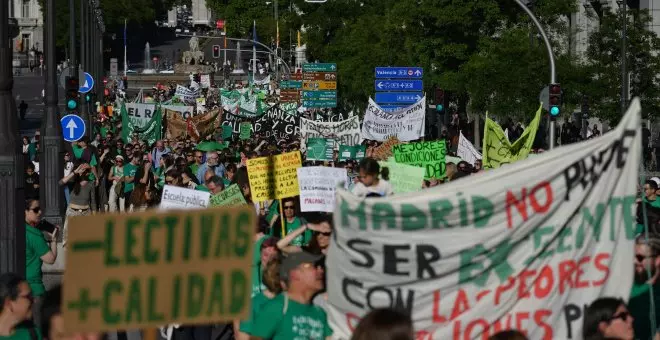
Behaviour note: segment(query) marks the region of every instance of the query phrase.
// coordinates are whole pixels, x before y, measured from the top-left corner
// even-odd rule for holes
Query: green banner
[[[253,89],[243,89],[230,91],[222,90],[221,93],[221,101],[223,109],[239,117],[252,119],[260,117],[267,111],[269,107],[265,100],[266,96],[266,92]]]
[[[425,168],[425,179],[430,179],[435,178],[440,179],[446,176],[446,162],[445,157],[447,152],[446,148],[446,144],[444,140],[438,140],[434,141],[418,142],[413,143],[393,145],[392,149],[394,157],[397,163],[413,165]]]
[[[306,160],[311,161],[332,161],[333,157],[333,153],[334,139],[328,138],[308,138],[306,146],[307,146],[307,153]]]
[[[339,161],[354,160],[358,160],[358,161],[362,160],[365,156],[366,152],[366,145],[357,145],[353,146],[343,145],[339,145],[338,159]]]
[[[122,127],[122,138],[125,143],[129,143],[132,135],[137,133],[140,140],[145,140],[150,145],[151,145],[161,138],[162,128],[162,115],[160,106],[157,106],[152,118],[145,126],[141,128],[134,125],[129,118],[128,113],[124,104],[122,104],[120,111],[121,111]]]
[[[539,107],[534,118],[526,128],[521,136],[512,145],[499,124],[487,117],[485,122],[483,144],[483,168],[498,168],[503,164],[507,164],[527,158],[536,136],[540,120],[542,107]]]
[[[209,207],[224,206],[228,206],[235,205],[246,204],[246,202],[240,188],[239,188],[237,184],[232,184],[216,195],[212,195],[209,202]]]
[[[228,140],[232,138],[232,126],[224,125],[222,125],[222,139],[224,140]]]
[[[242,140],[246,140],[251,138],[252,134],[252,127],[251,123],[247,122],[243,122],[239,124],[240,131],[239,139]]]

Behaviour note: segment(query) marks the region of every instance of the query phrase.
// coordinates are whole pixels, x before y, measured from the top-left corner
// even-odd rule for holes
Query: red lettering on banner
[[[513,214],[512,209],[514,206],[522,218],[524,223],[529,218],[526,201],[527,199],[535,213],[546,213],[551,207],[553,200],[553,193],[552,188],[549,182],[543,181],[534,186],[530,191],[528,196],[527,188],[523,187],[521,191],[520,199],[511,191],[507,189],[506,198],[507,228],[513,228]],[[543,189],[545,193],[545,197],[543,201],[543,204],[539,203],[536,193]]]
[[[574,281],[572,279],[573,274],[577,268],[575,261],[571,260],[566,260],[568,261],[563,261],[559,263],[559,291],[562,295],[566,289],[566,284],[571,288],[575,287]]]
[[[536,275],[536,271],[534,270],[526,270],[526,269],[521,272],[519,276],[520,282],[518,289],[518,297],[521,298],[525,298],[530,297],[530,294],[529,289],[527,285],[527,280],[528,278],[532,278]]]
[[[464,290],[459,288],[458,292],[450,318],[450,320],[454,320],[455,319],[461,314],[466,311],[470,308],[468,299],[466,294]]]
[[[505,285],[501,285],[496,288],[496,289],[494,300],[494,304],[499,306],[501,294],[505,292],[513,288],[515,283],[515,278],[511,277],[509,277]]]
[[[446,316],[440,315],[439,310],[440,312],[440,301],[441,295],[440,291],[436,290],[433,294],[433,304],[432,313],[433,313],[432,317],[433,323],[443,323],[447,322]]]
[[[357,327],[357,326],[359,323],[361,318],[356,315],[352,313],[347,313],[346,316],[346,322],[348,327],[351,332],[354,332]]]
[[[585,288],[589,286],[589,283],[586,281],[581,281],[581,275],[585,273],[584,272],[581,267],[590,261],[592,259],[588,256],[585,257],[579,260],[577,267],[575,281],[575,287],[578,288]]]
[[[486,320],[482,319],[478,319],[470,322],[467,326],[463,335],[463,339],[466,340],[470,340],[474,338],[473,334],[471,333],[479,326],[482,330],[481,335],[482,333],[482,339],[487,339],[488,337],[488,330],[490,326],[490,325]]]
[[[549,265],[545,265],[539,274],[539,278],[535,282],[534,288],[535,294],[536,299],[543,299],[549,294],[552,289],[554,282],[554,278],[552,270]],[[545,287],[542,286],[543,282],[547,282]]]
[[[516,323],[516,328],[527,336],[526,326],[522,323],[525,321],[529,319],[529,312],[518,312],[520,313],[515,313],[517,314]]]
[[[608,278],[610,272],[607,263],[602,263],[610,259],[610,255],[606,253],[602,253],[595,256],[594,264],[595,268],[602,272],[604,272],[604,277],[600,280],[592,282],[594,286],[598,286],[603,285]]]

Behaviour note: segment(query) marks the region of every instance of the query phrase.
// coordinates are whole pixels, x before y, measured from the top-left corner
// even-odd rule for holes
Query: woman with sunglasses
[[[26,280],[31,288],[32,294],[35,298],[36,310],[37,310],[46,291],[43,281],[42,267],[43,263],[54,264],[57,258],[57,242],[56,242],[59,226],[55,226],[52,232],[45,232],[47,239],[39,228],[41,221],[41,211],[40,204],[38,200],[29,199],[25,201],[25,206],[26,264]]]
[[[289,233],[283,238],[277,242],[277,247],[284,253],[291,253],[300,252],[304,250],[315,255],[326,255],[329,247],[331,234],[331,224],[327,221],[323,221],[317,224],[308,222],[297,229]],[[311,241],[310,241],[308,246],[304,247],[296,245],[291,245],[291,243],[305,233],[311,231],[312,231]]]
[[[307,246],[312,239],[312,232],[313,230],[306,227],[307,221],[299,215],[298,203],[298,196],[295,197],[285,198],[281,200],[282,208],[284,215],[284,233],[283,235],[281,218],[279,208],[280,201],[275,200],[269,209],[269,213],[267,217],[270,227],[270,236],[282,238],[295,232],[302,228],[294,237],[290,237],[288,242],[286,242],[286,246],[291,245],[298,247]]]
[[[633,318],[629,312],[626,304],[623,300],[618,298],[604,297],[596,300],[588,306],[585,311],[583,323],[583,340],[601,340],[608,339],[631,340],[635,339],[633,325]]]

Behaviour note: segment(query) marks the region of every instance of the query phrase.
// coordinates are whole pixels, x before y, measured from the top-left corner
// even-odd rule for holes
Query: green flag
[[[122,129],[122,138],[125,143],[129,143],[132,135],[136,133],[138,134],[140,140],[145,140],[150,145],[161,139],[162,125],[162,115],[160,106],[157,107],[150,121],[143,127],[138,127],[133,124],[129,118],[127,110],[123,102],[121,107]]]
[[[509,141],[500,125],[486,116],[483,143],[483,164],[484,168],[497,168],[504,164],[510,163],[527,158],[534,142],[540,121],[541,115],[541,107],[539,107],[534,118],[526,128],[518,139],[512,145]]]

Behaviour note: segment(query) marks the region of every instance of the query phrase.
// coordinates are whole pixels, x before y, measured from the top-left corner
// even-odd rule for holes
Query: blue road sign
[[[410,104],[415,103],[423,98],[423,92],[376,92],[375,97],[375,103],[406,103]]]
[[[386,112],[394,112],[398,111],[407,107],[408,106],[390,105],[379,105],[382,110]]]
[[[80,139],[84,136],[86,129],[85,124],[81,117],[76,115],[70,114],[61,118],[61,124],[63,136],[65,141],[70,142],[78,141]]]
[[[423,91],[423,84],[422,80],[375,80],[374,85],[376,91]]]
[[[375,73],[376,79],[398,78],[401,79],[421,79],[423,75],[423,68],[419,67],[375,67]]]
[[[94,80],[92,76],[88,73],[84,71],[84,80],[81,84],[79,90],[80,93],[87,93],[93,89],[94,85]]]

